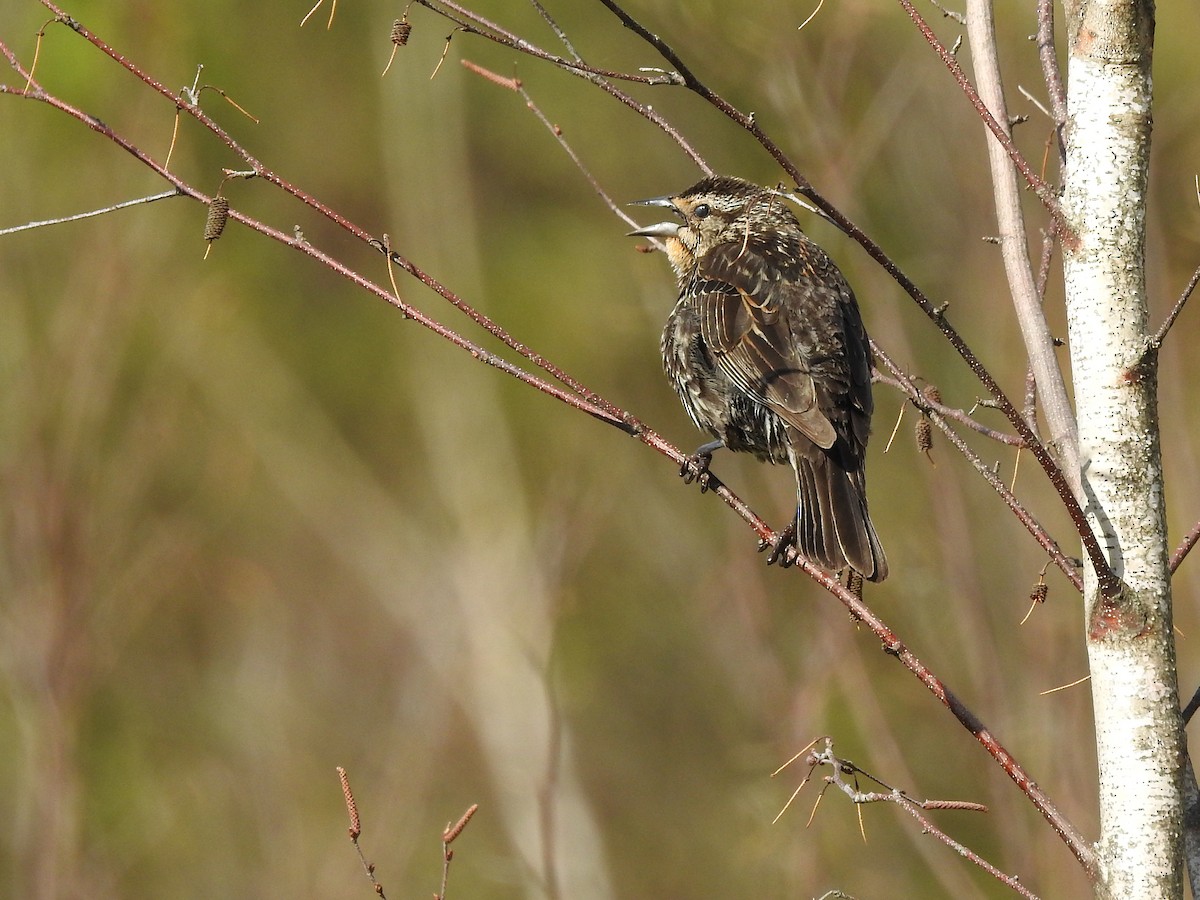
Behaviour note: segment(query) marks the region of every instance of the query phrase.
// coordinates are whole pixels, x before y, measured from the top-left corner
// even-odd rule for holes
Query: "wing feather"
[[[779,271],[751,241],[721,245],[706,254],[697,285],[697,309],[702,338],[713,353],[716,364],[738,388],[776,412],[785,421],[823,449],[833,448],[838,436],[835,427],[822,410],[810,363],[801,352],[791,317],[784,314],[793,291],[800,289],[796,282],[766,274]]]

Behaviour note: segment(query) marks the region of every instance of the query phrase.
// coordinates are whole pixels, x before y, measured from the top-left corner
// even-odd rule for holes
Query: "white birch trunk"
[[[1099,897],[1148,899],[1181,897],[1181,724],[1177,692],[1157,410],[1155,357],[1145,357],[1148,340],[1144,269],[1144,219],[1151,124],[1152,5],[1122,0],[1067,4],[1068,62],[1068,121],[1064,208],[1079,243],[1064,240],[1064,263],[1084,505],[1088,518],[1125,590],[1115,599],[1101,596],[1093,569],[1085,570],[1087,642],[1092,680],[1100,785]]]

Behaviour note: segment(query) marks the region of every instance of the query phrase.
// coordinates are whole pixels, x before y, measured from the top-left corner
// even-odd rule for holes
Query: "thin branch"
[[[363,851],[359,841],[362,832],[361,821],[356,802],[349,783],[347,770],[338,765],[337,771],[350,822],[348,833],[359,858],[360,862],[376,896],[386,900],[386,895],[383,887],[376,877],[374,864],[368,861]]]
[[[517,93],[524,99],[526,106],[553,137],[596,193],[612,213],[630,226],[636,228],[638,224],[608,193],[584,163],[572,146],[566,139],[561,128],[550,121],[525,87],[522,80],[505,78],[470,61],[465,59],[460,61],[464,67],[497,85]]]
[[[563,45],[574,60],[579,63],[583,62],[582,58],[575,48],[563,29],[558,24],[539,0],[530,0],[531,3],[548,25]]]
[[[1167,334],[1181,313],[1191,295],[1200,281],[1200,266],[1193,273],[1187,285],[1162,325],[1151,339],[1148,345],[1148,352],[1153,352],[1160,348]]]
[[[1012,492],[968,445],[946,421],[941,412],[918,387],[890,358],[887,354],[872,341],[872,347],[878,364],[884,365],[895,377],[878,376],[880,381],[894,385],[902,390],[913,404],[927,414],[929,418],[968,461],[985,481],[1001,498],[1005,504],[1078,591],[1082,592],[1083,585],[1076,561],[1064,555],[1058,544],[1046,530],[1025,508]]]
[[[1182,711],[1182,719],[1184,726],[1188,725],[1195,714],[1200,707],[1200,687],[1198,687],[1187,704],[1184,707]]]
[[[1170,559],[1169,568],[1172,574],[1177,570],[1180,565],[1200,539],[1200,521],[1198,521],[1192,527],[1179,546],[1172,554]]]
[[[26,223],[6,228],[0,229],[0,236],[30,230],[41,227],[64,224],[68,222],[77,221],[113,212],[118,210],[180,196],[180,191],[172,190],[111,205],[85,212],[57,218]],[[0,92],[7,93],[1,85]]]
[[[666,118],[613,85],[609,79],[616,79],[651,85],[680,84],[675,72],[636,76],[596,68],[552,54],[517,36],[451,0],[414,0],[419,4],[457,24],[463,31],[483,37],[522,53],[553,63],[564,70],[593,83],[667,134],[706,176],[714,172],[700,154]]]
[[[1054,0],[1037,0],[1037,25],[1036,41],[1043,75],[1051,105],[1050,109],[1056,128],[1060,158],[1064,154],[1063,137],[1063,130],[1067,121],[1067,109],[1066,92],[1055,48],[1054,13]]]
[[[454,824],[448,824],[442,835],[443,855],[443,866],[440,890],[434,896],[434,900],[446,900],[450,866],[454,855],[451,845],[462,832],[479,808],[477,804],[472,804]]]
[[[897,379],[877,373],[873,380],[878,383],[897,389],[906,394],[916,406],[919,402],[928,410],[936,412],[944,418],[955,421],[993,441],[1020,449],[1026,446],[1025,441],[1018,436],[991,428],[976,420],[966,411],[960,408],[951,407],[922,395],[920,401],[911,397],[903,384]]]
[[[1077,496],[1082,494],[1078,456],[1077,426],[1038,289],[1028,255],[1028,243],[1017,178],[1008,154],[998,141],[988,140],[988,152],[1003,261],[1013,303],[1053,446]],[[972,60],[981,99],[1006,137],[1011,138],[996,46],[996,35],[991,0],[967,0],[967,23],[972,52]]]
[[[1013,142],[1004,125],[994,116],[964,72],[956,57],[940,40],[910,0],[899,0],[901,5],[917,27],[924,38],[939,56],[984,123],[990,130],[1053,219],[1065,245],[1071,245],[1077,240],[1062,210],[1055,192],[1032,168]],[[971,15],[967,15],[969,27]]]
[[[568,49],[575,57],[569,59],[548,51],[504,28],[498,24],[452,0],[414,0],[414,2],[455,23],[463,32],[483,37],[509,48],[581,75],[597,78],[618,80],[649,85],[680,84],[679,80],[670,73],[646,74],[633,74],[591,66],[580,59],[568,45]],[[559,30],[552,23],[557,35],[561,37]],[[543,17],[553,23],[543,10]]]

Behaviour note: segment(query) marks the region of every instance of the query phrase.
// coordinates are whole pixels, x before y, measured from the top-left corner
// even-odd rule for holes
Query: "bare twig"
[[[1200,266],[1193,273],[1188,283],[1165,320],[1148,344],[1148,352],[1153,352],[1160,348],[1167,334],[1177,319],[1200,280]]]
[[[472,804],[456,822],[447,826],[442,835],[443,855],[443,867],[441,884],[439,892],[434,895],[434,900],[446,900],[448,879],[450,864],[455,853],[450,846],[461,833],[479,808],[477,804]]]
[[[483,37],[522,53],[553,63],[564,70],[590,81],[667,134],[706,176],[714,172],[700,154],[666,118],[650,107],[639,102],[612,84],[610,80],[621,80],[651,85],[682,84],[678,73],[660,71],[650,75],[633,75],[594,67],[549,53],[451,0],[414,0],[416,2],[456,23],[463,31]]]
[[[1056,127],[1060,160],[1064,152],[1063,141],[1063,129],[1067,120],[1066,92],[1055,49],[1054,28],[1054,0],[1038,0],[1037,7],[1038,27],[1036,37],[1042,71],[1051,105],[1051,112]]]
[[[1200,521],[1197,521],[1192,527],[1179,546],[1171,555],[1169,566],[1171,573],[1174,573],[1196,544],[1200,539]]]
[[[928,409],[936,412],[944,418],[956,421],[968,428],[998,443],[1020,448],[1025,446],[1025,442],[1021,437],[991,428],[976,420],[966,410],[948,406],[929,397],[922,392],[923,403]],[[897,379],[878,373],[873,377],[876,382],[908,393],[903,384]]]
[[[1035,172],[1012,141],[1007,129],[992,113],[963,71],[956,57],[940,40],[910,0],[899,0],[901,5],[917,27],[924,38],[936,52],[975,109],[977,113],[995,137],[1018,170],[1052,217],[1064,243],[1070,245],[1077,240],[1062,210],[1057,197],[1048,184]],[[967,15],[969,27],[971,17]]]
[[[923,832],[931,835],[1008,887],[1030,900],[1037,900],[1036,895],[1022,885],[1018,877],[1004,873],[969,848],[952,838],[939,828],[923,813],[932,810],[951,810],[987,812],[987,807],[981,804],[963,801],[918,800],[872,775],[849,760],[837,756],[833,751],[833,739],[825,737],[823,748],[812,750],[806,758],[810,770],[801,785],[808,782],[817,767],[828,766],[832,772],[823,779],[826,785],[836,787],[859,808],[861,828],[861,809],[864,804],[883,802],[892,803],[902,808],[920,823]],[[884,792],[865,792],[860,790],[857,783],[860,776],[884,788]]]
[[[118,210],[180,196],[181,192],[172,190],[131,200],[121,202],[85,212],[57,218],[25,223],[16,226],[0,229],[1,236],[47,226],[57,225],[103,215]]]
[[[960,13],[950,10],[936,0],[930,0],[931,4],[942,13],[943,17],[951,19],[959,24],[966,24],[966,16]]]
[[[1182,719],[1185,726],[1188,725],[1198,709],[1200,709],[1200,688],[1199,686],[1182,710]]]
[[[563,29],[559,25],[539,0],[529,0],[537,11],[542,17],[575,61],[581,63],[583,62],[582,58],[575,48]]]
[[[983,461],[949,425],[938,408],[934,406],[912,379],[892,361],[888,354],[872,342],[877,364],[882,364],[894,376],[890,379],[882,375],[877,376],[881,382],[894,384],[906,393],[912,403],[928,415],[930,420],[974,467],[977,472],[997,493],[1021,523],[1047,553],[1055,564],[1080,592],[1084,588],[1076,561],[1064,555],[1058,544],[1038,521],[1029,513],[1012,492]]]
[[[520,79],[506,78],[464,59],[461,65],[501,87],[517,92],[525,100],[526,106],[551,134],[592,188],[613,214],[632,227],[637,227],[637,223],[608,193],[582,161],[578,154],[564,136],[562,129],[550,121],[532,97]]]

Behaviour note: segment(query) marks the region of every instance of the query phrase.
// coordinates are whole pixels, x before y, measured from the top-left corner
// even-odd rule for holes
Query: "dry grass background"
[[[830,794],[807,829],[814,786],[778,824],[770,824],[802,773],[767,774],[817,734],[834,734],[840,753],[917,796],[983,801],[991,814],[938,813],[941,826],[1047,897],[1082,896],[1087,887],[1072,858],[972,739],[821,590],[796,573],[765,570],[748,531],[714,499],[680,485],[668,460],[481,365],[300,257],[232,224],[203,262],[203,208],[179,199],[0,240],[0,509],[0,793],[10,826],[0,830],[0,875],[15,897],[368,896],[351,847],[334,766],[348,768],[364,819],[363,843],[391,897],[430,895],[440,881],[440,830],[474,801],[482,808],[456,845],[452,897],[544,897],[574,897],[811,897],[836,886],[859,898],[1009,896],[887,806],[864,808],[865,845],[853,807]],[[689,449],[699,442],[658,370],[657,341],[674,289],[664,260],[641,254],[519,100],[461,69],[462,57],[510,74],[513,56],[460,34],[431,82],[448,25],[415,8],[413,39],[381,81],[396,4],[342,2],[329,32],[322,11],[300,30],[307,3],[78,3],[67,10],[167,84],[190,84],[195,67],[262,120],[256,127],[209,92],[204,105],[272,168],[377,234],[586,383]],[[717,89],[757,115],[820,189],[881,243],[949,314],[1014,396],[1025,369],[996,249],[981,125],[894,4],[833,2],[801,33],[807,7],[681,2],[629,3]],[[867,599],[985,721],[1080,826],[1094,834],[1094,767],[1087,687],[1039,696],[1086,673],[1078,599],[1054,573],[1048,602],[1020,626],[1043,556],[970,469],[939,441],[932,468],[913,446],[911,413],[890,453],[882,452],[901,400],[878,388],[871,503],[895,573]],[[42,106],[0,97],[0,227],[149,194],[162,186],[119,150]],[[1154,314],[1165,314],[1197,261],[1195,11],[1160,8],[1150,265]],[[606,97],[547,66],[521,59],[514,69],[615,197],[633,199],[686,187],[697,173],[663,136]],[[971,407],[978,387],[912,304],[850,243],[817,221],[810,227],[855,284],[873,336],[910,370],[938,382],[948,403]],[[174,110],[63,28],[48,30],[38,77],[162,158]],[[1172,537],[1179,538],[1199,515],[1193,309],[1186,311],[1163,353],[1161,396]],[[720,169],[771,183],[780,176],[759,150],[693,97],[662,88],[646,93]],[[258,182],[227,187],[234,206],[305,236],[379,280],[380,258]],[[1002,4],[1000,29],[1012,107],[1034,117],[1018,134],[1026,154],[1040,161],[1049,126],[1014,88],[1039,89],[1030,10]],[[659,63],[598,5],[573,1],[554,10],[588,58],[620,69]],[[715,469],[773,522],[788,515],[790,474],[727,456]],[[211,191],[233,158],[186,121],[172,166]],[[1183,687],[1198,682],[1195,562],[1175,582]],[[28,60],[45,11],[30,0],[0,0],[0,33]],[[1069,527],[1033,464],[1024,460],[1017,491],[1071,550]],[[526,3],[496,0],[473,5],[546,46],[554,40]],[[463,318],[403,279],[403,295],[469,333]],[[971,439],[1010,479],[1014,454]],[[1064,332],[1057,282],[1046,301],[1054,327]]]

